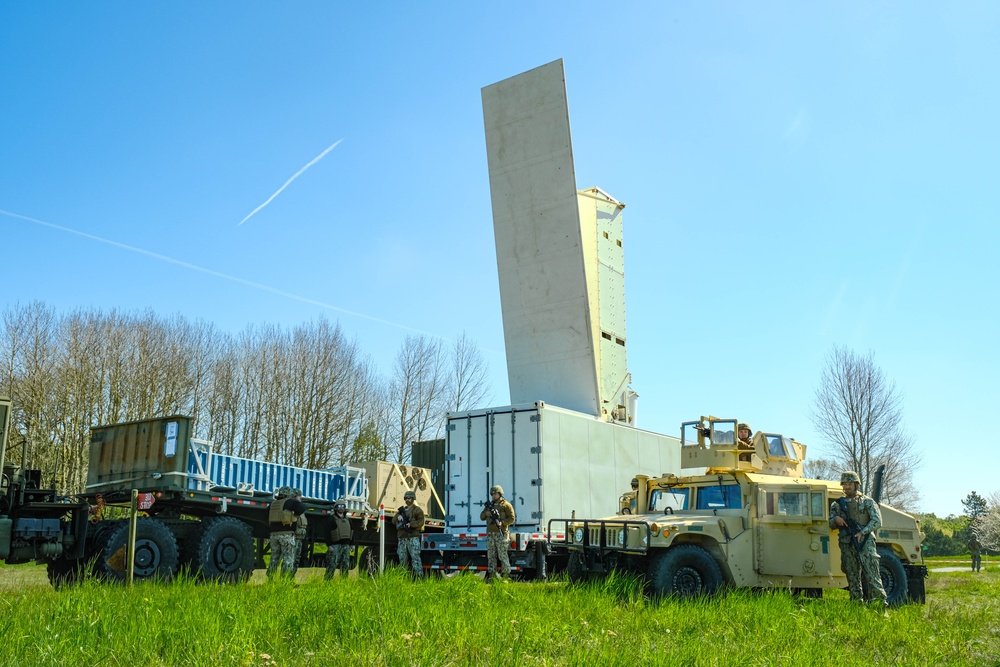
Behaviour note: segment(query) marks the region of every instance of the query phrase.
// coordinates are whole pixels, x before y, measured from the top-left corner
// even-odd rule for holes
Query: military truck
[[[714,594],[725,587],[780,588],[819,598],[824,590],[848,586],[840,565],[840,549],[836,535],[828,525],[829,506],[844,494],[838,482],[803,478],[806,445],[777,433],[757,432],[748,447],[736,438],[737,420],[705,417],[681,425],[681,469],[700,469],[687,477],[668,473],[654,478],[637,474],[639,484],[634,496],[623,495],[618,515],[597,519],[560,519],[549,522],[549,533],[565,533],[569,558],[567,569],[572,582],[621,570],[645,575],[652,596],[694,596]],[[913,516],[881,503],[882,526],[875,537],[883,581],[890,606],[908,601],[924,602],[927,570],[922,560],[920,524]]]
[[[383,504],[390,514],[403,503],[404,491],[415,490],[420,504],[428,510],[428,533],[443,530],[443,509],[430,482],[430,470],[380,461],[316,470],[237,457],[215,451],[213,443],[193,438],[192,418],[178,415],[92,428],[87,488],[73,499],[58,494],[55,483],[45,484],[42,471],[15,465],[6,460],[11,402],[0,396],[0,559],[11,564],[34,561],[47,566],[50,581],[56,585],[90,575],[114,582],[127,578],[126,545],[129,529],[124,508],[131,503],[132,490],[138,491],[138,505],[144,515],[138,519],[133,562],[135,578],[170,578],[183,568],[209,580],[240,581],[263,565],[269,534],[268,511],[276,490],[284,485],[302,490],[309,530],[303,542],[302,565],[320,565],[324,555],[314,547],[326,542],[335,501],[346,503],[353,530],[356,558],[369,570],[378,563],[380,545],[385,545],[389,562],[395,556],[396,530],[390,521],[385,522],[385,536],[379,535],[378,507]]]

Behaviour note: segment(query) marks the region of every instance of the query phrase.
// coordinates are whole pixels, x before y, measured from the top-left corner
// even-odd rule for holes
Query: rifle
[[[500,516],[499,511],[491,500],[486,500],[484,506],[490,513],[490,522],[494,524],[501,532],[504,532],[503,524]]]
[[[857,533],[862,532],[862,528],[850,516],[847,509],[847,498],[842,495],[837,502],[841,510],[842,517],[847,525],[843,528],[838,529],[843,536],[844,531],[848,531],[848,539],[854,547],[857,554],[860,557],[862,549],[867,541],[872,536],[871,532],[866,534],[860,543],[854,537]]]

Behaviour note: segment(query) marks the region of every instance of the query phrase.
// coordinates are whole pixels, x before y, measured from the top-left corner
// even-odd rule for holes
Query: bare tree
[[[479,349],[464,331],[461,336],[454,342],[452,352],[451,395],[449,401],[449,410],[454,411],[466,410],[472,407],[482,407],[481,403],[491,392],[488,379],[488,365]]]
[[[804,476],[809,479],[826,480],[839,480],[842,466],[832,459],[821,458],[815,459],[808,459],[803,462],[804,472]]]
[[[912,482],[912,471],[921,461],[912,438],[904,430],[902,424],[902,398],[895,386],[875,363],[873,353],[863,358],[844,347],[837,346],[829,354],[815,398],[814,410],[811,416],[813,424],[826,438],[833,459],[844,467],[857,471],[862,481],[862,488],[870,491],[877,466],[885,464],[886,470],[883,482],[883,499],[901,507],[913,506],[920,500]]]
[[[389,400],[392,426],[387,439],[390,454],[396,461],[405,462],[412,441],[436,438],[441,428],[448,398],[446,364],[441,342],[425,336],[408,336],[404,341],[397,355],[392,379],[390,383]]]

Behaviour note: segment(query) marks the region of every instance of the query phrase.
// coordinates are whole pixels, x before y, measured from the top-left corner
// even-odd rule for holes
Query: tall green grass
[[[784,592],[733,591],[708,600],[651,602],[643,597],[641,583],[630,577],[614,577],[585,585],[508,583],[486,584],[474,575],[414,582],[395,569],[378,578],[324,581],[314,573],[300,572],[299,582],[254,580],[244,585],[210,585],[182,579],[171,583],[142,583],[129,587],[88,583],[55,591],[42,584],[0,588],[0,666],[52,665],[121,666],[190,665],[218,666],[423,665],[819,665],[860,664],[893,665],[1000,665],[1000,571],[987,572],[934,574],[928,581],[928,604],[891,609],[889,617],[850,602],[843,591],[827,592],[822,600],[801,599]]]

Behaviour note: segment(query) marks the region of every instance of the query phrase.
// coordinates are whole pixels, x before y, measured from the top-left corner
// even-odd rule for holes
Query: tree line
[[[91,426],[180,414],[193,417],[194,437],[210,440],[221,453],[316,469],[375,459],[406,462],[412,442],[441,437],[445,413],[477,406],[491,395],[486,363],[477,346],[463,334],[453,344],[428,336],[408,336],[401,344],[390,370],[383,373],[355,340],[349,340],[338,324],[322,319],[290,328],[273,325],[250,326],[236,334],[222,332],[211,323],[146,312],[82,309],[64,315],[40,301],[4,309],[0,331],[0,392],[14,401],[7,461],[23,465],[22,452],[29,466],[53,473],[60,493],[81,493],[86,484]]]

